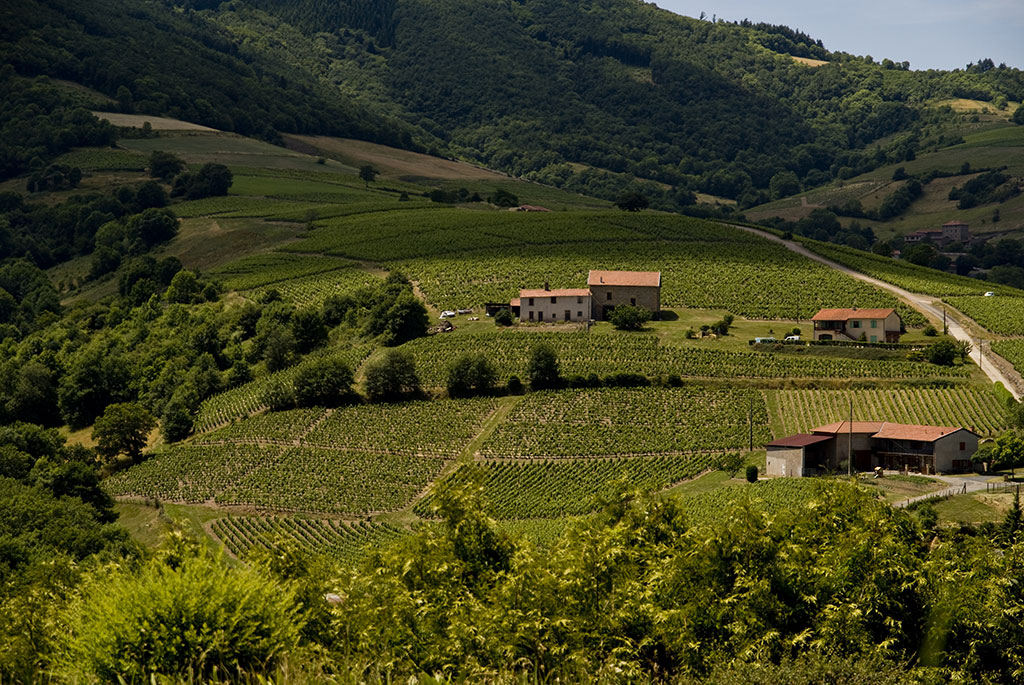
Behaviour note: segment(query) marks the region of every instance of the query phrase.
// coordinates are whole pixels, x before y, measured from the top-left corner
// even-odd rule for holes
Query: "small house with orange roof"
[[[891,343],[898,342],[903,329],[901,319],[894,309],[861,309],[854,308],[822,309],[811,318],[814,325],[813,339],[825,341],[841,341],[886,342]]]

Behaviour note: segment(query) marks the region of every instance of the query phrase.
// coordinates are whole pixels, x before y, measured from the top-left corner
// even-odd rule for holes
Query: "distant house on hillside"
[[[593,311],[592,318],[596,320],[606,320],[614,307],[624,303],[649,310],[657,319],[660,313],[661,272],[605,271],[591,270],[588,277],[588,285],[592,294]]]
[[[893,470],[906,470],[928,473],[967,471],[971,469],[971,458],[977,450],[980,436],[968,428],[915,425],[870,421],[843,421],[816,428],[810,433],[785,437],[767,444],[766,471],[767,475],[797,477],[840,470],[840,464],[852,456],[854,469],[865,471],[878,467]]]
[[[877,342],[898,342],[902,329],[902,321],[894,309],[859,309],[855,307],[847,309],[821,309],[812,319],[814,325],[813,340],[835,340]]]
[[[526,204],[511,208],[509,211],[520,212],[551,212],[551,210],[542,206],[532,205],[524,205]]]
[[[541,322],[546,321],[589,321],[591,310],[591,292],[587,289],[564,289],[552,290],[545,285],[545,289],[521,290],[519,298],[519,316],[521,320]],[[514,299],[509,305],[515,306]]]
[[[928,241],[941,246],[956,242],[967,242],[970,238],[969,225],[960,221],[951,221],[944,224],[941,229],[929,229],[916,231],[904,237],[904,243],[916,243],[924,241]]]

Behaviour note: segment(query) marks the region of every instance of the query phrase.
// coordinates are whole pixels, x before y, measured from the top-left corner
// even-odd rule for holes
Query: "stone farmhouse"
[[[625,304],[641,307],[650,311],[657,318],[660,313],[661,272],[605,271],[591,270],[588,277],[588,285],[592,294],[592,318],[596,320],[606,320],[616,305]]]
[[[766,469],[768,475],[795,477],[808,476],[839,470],[839,464],[852,456],[854,466],[859,472],[879,467],[891,470],[907,470],[930,474],[942,472],[963,472],[971,469],[971,458],[977,450],[980,436],[968,428],[915,425],[870,421],[842,421],[813,429],[812,433],[791,435],[768,443]]]
[[[898,342],[902,331],[902,321],[894,309],[859,309],[855,307],[847,309],[821,309],[812,319],[814,325],[813,340],[821,340],[881,342],[893,343]]]
[[[588,289],[550,289],[546,283],[544,289],[525,289],[520,291],[518,298],[513,298],[508,306],[521,321],[538,322],[606,320],[615,306],[626,304],[649,309],[656,318],[660,313],[661,272],[604,271],[591,270],[588,279]],[[503,305],[487,304],[487,310],[490,315]]]
[[[944,224],[941,229],[929,229],[916,231],[905,236],[903,240],[907,243],[915,243],[925,241],[929,241],[940,246],[956,242],[967,242],[970,238],[969,225],[960,221],[951,221]]]

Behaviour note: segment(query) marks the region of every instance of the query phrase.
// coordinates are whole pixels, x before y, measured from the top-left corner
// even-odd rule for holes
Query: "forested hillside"
[[[463,157],[534,180],[607,198],[640,188],[659,208],[678,209],[694,203],[694,191],[737,200],[742,207],[761,204],[785,188],[813,187],[906,159],[943,143],[944,124],[953,112],[933,105],[950,98],[973,98],[1003,109],[1024,100],[1023,73],[985,60],[957,72],[912,72],[908,64],[832,52],[800,31],[764,24],[711,22],[677,16],[650,5],[626,0],[483,2],[476,0],[304,1],[264,0],[186,0],[79,3],[33,0],[3,10],[0,46],[20,75],[44,74],[81,82],[115,98],[121,110],[168,115],[273,141],[281,131],[342,135]],[[792,58],[815,58],[828,63],[814,68]]]

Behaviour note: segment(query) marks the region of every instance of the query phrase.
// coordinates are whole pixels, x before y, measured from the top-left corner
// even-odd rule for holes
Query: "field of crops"
[[[330,297],[350,292],[379,283],[380,279],[367,271],[354,267],[347,267],[326,272],[273,283],[246,291],[246,296],[259,300],[269,290],[276,290],[286,302],[290,302],[300,308],[319,308]]]
[[[724,516],[728,514],[731,508],[748,502],[755,505],[758,510],[771,514],[776,514],[796,508],[805,507],[816,497],[828,490],[829,482],[821,479],[807,478],[776,478],[761,481],[757,483],[717,489],[705,493],[683,497],[681,503],[687,513],[688,520],[694,525],[722,525]]]
[[[618,458],[536,460],[527,462],[507,461],[479,461],[477,467],[482,471],[485,507],[493,517],[507,519],[547,518],[585,514],[597,508],[596,498],[611,495],[620,483],[643,490],[658,490],[696,475],[712,464],[713,456],[706,454]],[[433,508],[433,498],[429,496],[417,503],[414,510],[422,516],[430,516]],[[461,469],[449,477],[454,479],[465,478],[465,472]]]
[[[944,298],[948,303],[962,312],[987,330],[1000,335],[1013,336],[1024,336],[1024,297],[1013,297],[997,295],[993,297],[975,296],[951,297]]]
[[[396,404],[368,404],[338,409],[333,412],[303,439],[304,445],[334,448],[343,447],[348,449],[395,454],[425,455],[454,458],[479,431],[482,424],[498,405],[492,397],[454,400],[413,401]]]
[[[940,367],[926,363],[891,360],[861,360],[753,352],[731,352],[698,348],[660,345],[656,336],[645,334],[622,334],[594,335],[583,332],[552,333],[515,330],[496,331],[492,333],[455,334],[440,335],[413,341],[402,347],[415,355],[421,379],[426,386],[444,386],[448,364],[465,351],[484,351],[502,380],[513,374],[524,379],[531,348],[538,343],[546,343],[555,350],[563,375],[603,375],[624,372],[648,375],[677,374],[683,377],[729,378],[926,378],[963,377],[969,373],[969,367]]]
[[[336,514],[361,515],[400,509],[406,505],[440,474],[446,462],[440,458],[302,447],[287,449],[279,456],[239,478],[229,487],[217,493],[216,502],[227,505],[249,505],[279,511],[297,511]]]
[[[200,503],[211,499],[219,492],[231,486],[251,471],[276,459],[281,452],[281,447],[239,444],[235,445],[205,446],[180,445],[153,456],[140,464],[118,473],[104,481],[105,488],[112,494],[171,500],[189,503]]]
[[[832,390],[817,389],[765,391],[773,425],[777,428],[778,437],[808,431],[816,427],[848,419],[852,400],[855,420],[968,427],[983,435],[993,435],[1008,428],[1006,409],[993,392],[983,389],[957,387],[953,388],[899,388]]]
[[[759,391],[732,389],[677,388],[634,389],[571,390],[531,393],[521,401],[487,439],[480,450],[485,456],[506,457],[560,457],[653,454],[746,448],[749,438],[748,412],[752,412],[755,445],[772,439],[763,396]]]
[[[904,261],[896,260],[843,246],[811,240],[800,240],[805,246],[820,255],[873,277],[913,292],[931,295],[938,297],[949,296],[981,295],[990,289],[1000,294],[1024,296],[1024,292],[1008,286],[999,285],[920,266]]]
[[[231,290],[243,291],[279,282],[327,272],[354,265],[351,261],[334,257],[299,255],[276,252],[247,256],[217,268],[210,273],[221,280],[225,287]]]
[[[259,412],[266,408],[265,398],[266,392],[279,383],[290,383],[299,371],[324,356],[339,359],[355,370],[372,351],[374,346],[367,344],[361,345],[344,345],[307,356],[303,361],[292,367],[259,377],[248,383],[210,397],[201,404],[194,422],[194,433],[202,433],[231,422]]]
[[[993,341],[991,344],[992,351],[1001,356],[1014,366],[1018,372],[1024,373],[1024,339],[1012,339],[1008,340]]]
[[[255,549],[276,549],[283,543],[293,544],[315,555],[322,555],[349,565],[357,563],[369,550],[385,546],[407,533],[401,529],[385,523],[355,522],[345,522],[336,520],[289,517],[230,516],[214,520],[211,527],[214,533],[235,556],[244,558]]]
[[[325,409],[314,408],[262,413],[230,424],[215,431],[200,435],[194,440],[194,444],[217,444],[225,442],[242,443],[272,443],[286,445],[293,444],[306,434],[315,423],[323,418],[327,413]]]
[[[146,156],[130,151],[105,148],[81,148],[66,153],[57,158],[54,163],[77,167],[84,171],[143,171],[146,167],[148,160]]]

